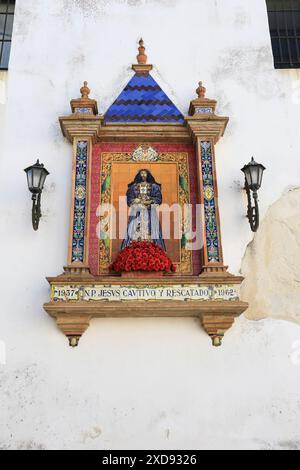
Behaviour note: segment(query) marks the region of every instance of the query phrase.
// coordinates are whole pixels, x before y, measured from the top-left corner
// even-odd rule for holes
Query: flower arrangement
[[[143,242],[132,242],[130,246],[127,247],[119,253],[114,263],[110,266],[110,270],[117,273],[137,271],[154,272],[176,272],[176,267],[171,260],[160,246],[152,242],[141,241]]]

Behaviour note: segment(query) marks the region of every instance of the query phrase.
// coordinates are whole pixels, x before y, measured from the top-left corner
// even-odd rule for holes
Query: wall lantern
[[[245,189],[247,193],[248,201],[248,210],[247,215],[252,231],[255,232],[259,229],[259,218],[258,195],[258,190],[260,189],[262,181],[263,173],[266,168],[263,165],[256,162],[252,156],[251,162],[244,166],[241,170],[245,176]],[[251,193],[253,193],[254,207],[252,204],[252,200]]]
[[[50,173],[45,169],[43,164],[40,164],[39,159],[35,164],[29,167],[24,170],[27,176],[27,181],[29,190],[32,194],[32,199],[33,203],[32,210],[32,219],[33,229],[37,232],[39,225],[39,221],[41,217],[41,196],[44,185],[46,178]]]

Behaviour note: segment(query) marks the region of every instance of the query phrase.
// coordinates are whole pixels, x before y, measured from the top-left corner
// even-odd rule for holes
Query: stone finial
[[[88,82],[86,81],[85,80],[83,86],[80,90],[81,96],[82,94],[82,99],[89,99],[90,90],[88,86]]]
[[[139,47],[138,49],[139,53],[137,56],[137,60],[139,65],[145,65],[147,62],[147,56],[145,53],[145,48],[143,39],[141,38],[139,42]]]
[[[207,89],[203,86],[203,82],[201,80],[199,83],[199,86],[196,91],[197,94],[199,99],[201,99],[205,98],[206,90]]]
[[[201,80],[198,87],[196,91],[197,95],[197,98],[191,101],[189,111],[189,116],[197,116],[197,118],[202,119],[204,116],[206,119],[208,115],[214,115],[217,103],[215,100],[206,98],[206,89],[203,85],[203,83]]]
[[[80,98],[71,100],[70,104],[71,104],[72,113],[75,114],[90,114],[97,115],[98,113],[97,101],[89,98],[90,90],[88,86],[88,82],[84,81],[83,85],[80,89],[81,96]]]
[[[146,54],[145,53],[146,48],[145,47],[143,39],[141,38],[139,42],[139,47],[138,49],[139,53],[137,56],[137,61],[138,63],[133,65],[132,68],[135,72],[139,74],[143,74],[147,75],[152,69],[154,67],[150,64],[147,64],[147,60],[148,58]]]

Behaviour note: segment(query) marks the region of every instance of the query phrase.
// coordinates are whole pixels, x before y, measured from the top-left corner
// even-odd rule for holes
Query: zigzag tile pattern
[[[178,109],[167,96],[150,74],[143,75],[135,74],[124,89],[117,99],[107,111],[104,116],[106,122],[167,122],[180,123],[184,122],[184,117]]]

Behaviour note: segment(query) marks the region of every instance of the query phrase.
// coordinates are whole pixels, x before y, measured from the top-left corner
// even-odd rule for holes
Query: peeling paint
[[[222,56],[218,57],[218,62],[211,73],[213,81],[218,85],[222,80],[223,84],[222,86],[224,89],[224,80],[228,79],[235,80],[241,86],[252,92],[257,98],[261,98],[267,100],[274,99],[274,96],[284,98],[286,92],[282,89],[280,77],[275,73],[269,46],[262,46],[260,47],[253,47],[233,48],[224,50]]]
[[[25,8],[21,2],[16,2],[16,12],[18,16],[18,21],[14,21],[14,29],[13,31],[14,37],[24,38],[29,35],[30,30],[34,27],[34,23],[37,19],[37,14],[34,9],[29,8]]]
[[[278,443],[278,447],[282,450],[286,450],[293,451],[300,450],[300,441],[298,440],[295,441],[291,440],[289,441],[281,441]]]
[[[32,450],[39,450],[37,451],[47,450],[46,447],[39,443],[33,442],[35,441],[20,441],[10,445],[2,445],[0,442],[0,450],[19,450],[23,451]]]
[[[242,264],[242,274],[246,277],[242,287],[242,298],[250,302],[250,306],[246,313],[247,318],[254,320],[270,317],[292,321],[300,324],[300,254],[299,250],[300,242],[300,188],[293,188],[284,193],[281,198],[270,207],[253,240],[247,248]]]
[[[85,432],[83,435],[83,441],[84,445],[88,440],[95,440],[99,438],[102,434],[102,430],[100,427],[94,426],[91,431]]]
[[[235,18],[234,23],[236,27],[243,27],[247,24],[249,23],[249,17],[246,9],[242,7],[238,7],[236,12],[235,14]]]
[[[70,15],[74,9],[80,10],[84,18],[93,18],[96,16],[106,13],[108,8],[115,6],[141,7],[153,4],[157,4],[163,7],[168,7],[170,8],[175,7],[179,0],[63,0],[63,4],[62,13]]]

